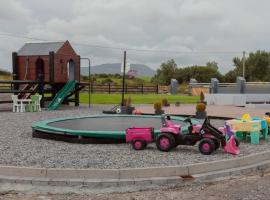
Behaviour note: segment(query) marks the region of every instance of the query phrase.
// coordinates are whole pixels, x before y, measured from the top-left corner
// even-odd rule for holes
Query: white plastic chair
[[[40,102],[42,98],[42,95],[38,95],[39,97],[37,104],[36,103],[37,109],[38,111],[42,111],[41,110]]]
[[[21,108],[21,104],[19,104],[18,99],[18,95],[12,95],[13,107],[13,112],[20,112]]]
[[[40,95],[32,95],[31,97],[31,101],[27,106],[27,110],[31,112],[34,112],[41,111],[40,100],[41,102],[42,96]]]

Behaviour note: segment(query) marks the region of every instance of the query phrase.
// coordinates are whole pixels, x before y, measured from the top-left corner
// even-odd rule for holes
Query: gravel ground
[[[58,141],[48,140],[36,138],[32,138],[31,124],[35,121],[59,117],[78,116],[94,114],[100,114],[103,109],[111,106],[93,106],[90,111],[87,107],[76,108],[72,107],[56,111],[33,113],[15,113],[4,111],[0,112],[0,152],[0,165],[25,166],[55,168],[130,168],[139,167],[184,165],[202,162],[233,158],[233,155],[227,154],[220,150],[211,155],[207,156],[200,154],[197,146],[180,146],[175,150],[171,152],[161,152],[157,150],[154,144],[149,145],[147,149],[143,151],[134,151],[129,144],[74,144]],[[240,156],[248,155],[257,152],[268,150],[269,143],[261,140],[261,145],[251,145],[247,143],[241,143],[241,152]],[[211,122],[216,125],[222,125],[224,121],[214,120]]]

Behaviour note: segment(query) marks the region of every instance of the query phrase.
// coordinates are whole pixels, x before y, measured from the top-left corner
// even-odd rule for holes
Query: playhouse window
[[[44,60],[42,58],[38,57],[38,59],[37,59],[35,64],[36,66],[36,77],[37,79],[43,76],[44,76]]]

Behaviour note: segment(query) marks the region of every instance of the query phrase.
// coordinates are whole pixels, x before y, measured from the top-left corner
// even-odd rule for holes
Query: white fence
[[[227,94],[206,94],[205,97],[205,99],[209,105],[226,105],[245,106],[251,104],[269,104],[270,102],[270,94]]]

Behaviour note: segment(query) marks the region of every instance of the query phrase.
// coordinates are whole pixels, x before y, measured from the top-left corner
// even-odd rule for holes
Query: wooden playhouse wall
[[[36,62],[39,57],[44,60],[44,79],[47,83],[49,80],[49,75],[50,77],[49,70],[49,56],[18,56],[17,59],[18,66],[17,67],[18,79],[21,80],[36,80]],[[28,67],[27,66],[27,59],[29,59]],[[26,69],[27,68],[27,75],[25,78]]]

